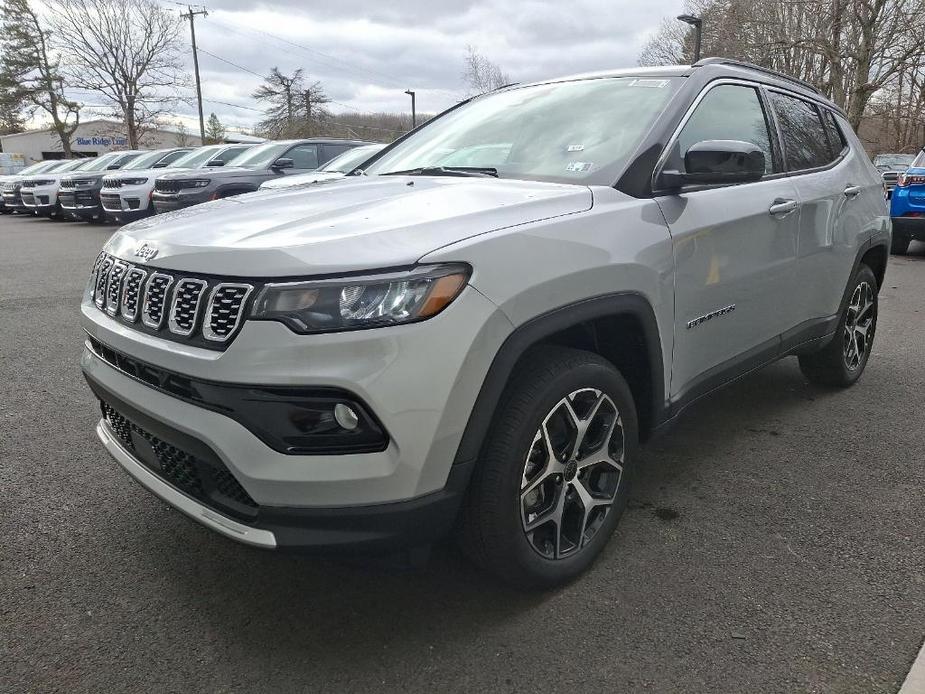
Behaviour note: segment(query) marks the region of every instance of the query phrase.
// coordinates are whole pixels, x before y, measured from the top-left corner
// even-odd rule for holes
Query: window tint
[[[312,170],[317,168],[319,164],[318,159],[318,146],[305,144],[296,146],[287,152],[284,156],[293,159],[293,168],[298,169],[305,169]]]
[[[782,139],[788,170],[802,170],[828,165],[835,157],[831,153],[827,136],[816,107],[807,101],[776,92],[770,92],[770,99],[777,117]]]
[[[765,156],[765,171],[769,173],[774,171],[774,163],[768,126],[758,94],[754,88],[734,85],[721,85],[710,90],[701,101],[680,133],[678,144],[680,148],[674,153],[678,158],[677,164],[679,168],[683,167],[684,156],[692,145],[705,140],[737,140],[751,143],[759,147]]]
[[[838,158],[845,147],[846,143],[845,139],[836,121],[834,114],[827,109],[822,109],[824,126],[829,139],[831,151],[832,159]]]
[[[350,146],[346,145],[339,145],[325,144],[323,147],[323,162],[326,162],[350,149]]]

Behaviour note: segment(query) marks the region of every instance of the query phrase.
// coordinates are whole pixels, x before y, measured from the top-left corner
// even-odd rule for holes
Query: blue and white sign
[[[80,146],[125,146],[127,143],[127,137],[115,137],[111,138],[105,137],[76,137],[76,144]]]

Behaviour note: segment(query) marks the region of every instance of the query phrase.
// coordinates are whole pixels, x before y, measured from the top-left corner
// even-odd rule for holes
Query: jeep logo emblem
[[[140,258],[144,261],[148,261],[156,256],[158,252],[157,248],[144,242],[143,244],[135,249],[134,256]]]

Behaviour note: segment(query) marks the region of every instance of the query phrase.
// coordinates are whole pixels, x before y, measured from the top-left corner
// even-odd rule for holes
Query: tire
[[[605,546],[625,509],[631,472],[636,454],[638,423],[632,394],[624,378],[610,363],[595,354],[569,348],[543,347],[529,351],[515,371],[498,405],[496,416],[470,483],[461,516],[459,539],[464,552],[480,566],[516,587],[548,588],[570,581],[587,569]],[[577,432],[585,431],[582,442]]]
[[[900,235],[894,234],[891,243],[891,254],[896,255],[907,255],[909,247],[911,243],[911,238]]]
[[[862,374],[869,358],[876,330],[878,309],[878,288],[876,278],[869,267],[861,265],[853,277],[845,304],[842,310],[835,336],[827,346],[818,352],[799,356],[800,371],[812,382],[835,387],[847,387],[853,385]]]

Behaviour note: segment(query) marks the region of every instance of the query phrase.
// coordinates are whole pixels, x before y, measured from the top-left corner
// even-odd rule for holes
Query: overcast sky
[[[566,74],[635,65],[642,44],[664,17],[679,14],[683,0],[319,0],[274,0],[263,2],[248,0],[214,0],[206,3],[208,17],[197,17],[196,29],[199,48],[261,75],[275,66],[287,73],[302,67],[312,80],[319,79],[332,102],[332,111],[410,111],[410,101],[404,89],[415,89],[419,112],[437,112],[463,97],[462,70],[467,43],[497,64],[516,82]],[[260,106],[249,96],[261,79],[208,55],[199,54],[205,115],[214,111],[226,125],[252,126],[260,117],[260,113],[213,102],[220,101],[252,108]],[[180,109],[193,126],[194,107]],[[157,0],[168,9],[179,12],[176,2]],[[183,38],[188,42],[188,27],[184,27]]]

